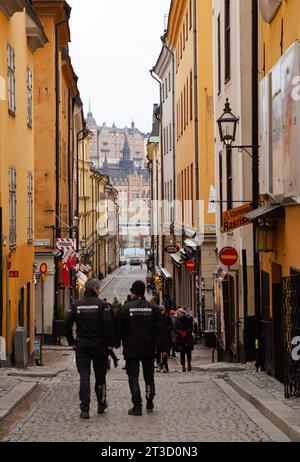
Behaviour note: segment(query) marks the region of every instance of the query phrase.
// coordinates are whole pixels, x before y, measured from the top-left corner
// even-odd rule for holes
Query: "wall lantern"
[[[233,113],[232,115],[230,104],[227,97],[224,110],[222,115],[217,121],[221,141],[229,148],[235,140],[236,136],[237,127],[239,120]]]
[[[257,252],[264,252],[266,253],[275,252],[275,233],[276,225],[273,220],[261,219],[256,229],[257,233],[256,242]]]

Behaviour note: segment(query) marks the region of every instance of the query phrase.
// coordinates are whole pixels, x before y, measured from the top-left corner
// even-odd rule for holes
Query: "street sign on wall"
[[[251,224],[253,222],[250,220],[245,218],[245,214],[246,214],[252,211],[253,207],[252,202],[228,211],[224,212],[222,216],[223,225],[221,231],[224,233],[230,232],[238,228]]]
[[[224,266],[230,267],[234,265],[238,260],[238,252],[232,247],[226,247],[222,249],[219,254],[219,259]]]

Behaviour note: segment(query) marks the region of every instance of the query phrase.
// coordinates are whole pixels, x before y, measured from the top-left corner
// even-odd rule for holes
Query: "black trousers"
[[[126,358],[126,371],[128,376],[130,389],[132,397],[132,401],[135,407],[138,407],[142,405],[142,399],[140,390],[139,381],[140,361],[142,364],[143,370],[143,374],[146,387],[146,400],[151,402],[154,398],[155,394],[154,371],[154,359],[138,359]]]
[[[191,351],[184,351],[184,350],[180,352],[181,361],[181,365],[184,366],[185,366],[185,355],[187,358],[188,363],[191,363],[192,354]]]
[[[83,411],[88,412],[90,407],[90,384],[91,364],[92,362],[96,381],[95,384],[95,392],[99,404],[106,404],[106,382],[107,360],[107,356],[104,355],[102,350],[99,353],[99,349],[95,348],[84,347],[78,346],[76,352],[76,363],[78,371],[80,375],[80,390],[79,394],[80,402],[80,409]]]

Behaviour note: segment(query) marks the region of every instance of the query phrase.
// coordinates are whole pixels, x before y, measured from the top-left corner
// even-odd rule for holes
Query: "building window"
[[[10,167],[9,170],[9,241],[10,247],[15,247],[16,245],[16,170],[14,167]]]
[[[183,135],[183,94],[181,91],[181,135]]]
[[[183,50],[185,50],[186,33],[185,28],[186,27],[184,22],[183,27]]]
[[[167,79],[165,79],[165,88],[166,100],[168,96],[168,86]]]
[[[33,85],[32,84],[32,72],[30,68],[27,68],[27,120],[28,126],[32,127],[32,89]]]
[[[233,175],[232,168],[232,149],[228,149],[227,147],[226,154],[226,166],[227,172],[226,170],[227,176],[227,210],[231,210],[233,207],[232,208],[233,202],[233,178],[232,173]]]
[[[33,176],[32,172],[28,172],[28,176],[27,180],[28,184],[28,230],[27,237],[29,242],[31,242],[33,238]]]
[[[218,36],[217,38],[218,46],[218,94],[222,93],[221,92],[221,23],[220,16],[219,14],[217,21],[217,32]]]
[[[223,223],[223,173],[222,154],[222,150],[219,154],[219,189],[220,207],[220,226],[222,229]]]
[[[180,38],[180,58],[182,58],[183,47],[182,40],[182,33],[181,31]]]
[[[193,164],[191,164],[191,170],[190,168],[191,174],[191,205],[192,225],[194,228],[195,223],[194,206],[194,175]]]
[[[169,73],[169,90],[171,93],[171,73]]]
[[[188,39],[188,29],[189,31],[188,22],[188,10],[186,13],[186,42]]]
[[[170,123],[169,128],[170,141],[169,145],[170,149],[171,152],[172,148],[172,127]]]
[[[184,131],[186,128],[186,87],[184,84]]]
[[[226,82],[230,79],[231,75],[231,28],[230,19],[231,21],[230,14],[230,0],[225,0],[225,82]]]
[[[15,53],[13,48],[12,48],[9,44],[7,48],[8,54],[8,61],[7,59],[8,65],[8,95],[9,111],[13,114],[15,114],[16,110],[16,106],[15,89],[16,85],[15,84]]]
[[[194,72],[190,71],[190,120],[194,119],[193,118],[193,73]]]
[[[192,26],[192,0],[190,0],[190,6],[189,4],[190,14],[190,18],[189,27],[191,30]]]

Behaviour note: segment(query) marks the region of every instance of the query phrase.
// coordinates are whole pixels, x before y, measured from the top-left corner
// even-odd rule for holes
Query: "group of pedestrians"
[[[176,356],[175,350],[180,352],[182,369],[185,373],[187,356],[188,371],[192,370],[191,362],[191,353],[194,348],[193,329],[193,320],[182,307],[176,312],[149,302],[145,298],[146,285],[141,281],[136,281],[131,288],[125,304],[121,305],[116,298],[112,304],[99,298],[100,290],[100,281],[96,279],[89,279],[86,284],[84,296],[72,304],[65,320],[66,336],[69,344],[76,351],[76,363],[80,378],[80,400],[81,418],[88,419],[90,415],[90,383],[91,365],[93,365],[95,377],[95,391],[98,403],[98,413],[102,415],[107,407],[106,386],[106,373],[109,366],[109,356],[113,359],[116,368],[118,364],[118,359],[112,349],[118,348],[122,345],[133,406],[128,410],[129,415],[138,416],[142,415],[142,398],[139,383],[139,373],[141,364],[146,388],[146,411],[151,412],[154,408],[155,387],[154,378],[154,359],[157,358],[157,370],[168,372],[168,356]],[[76,338],[73,329],[74,323],[76,327]]]

